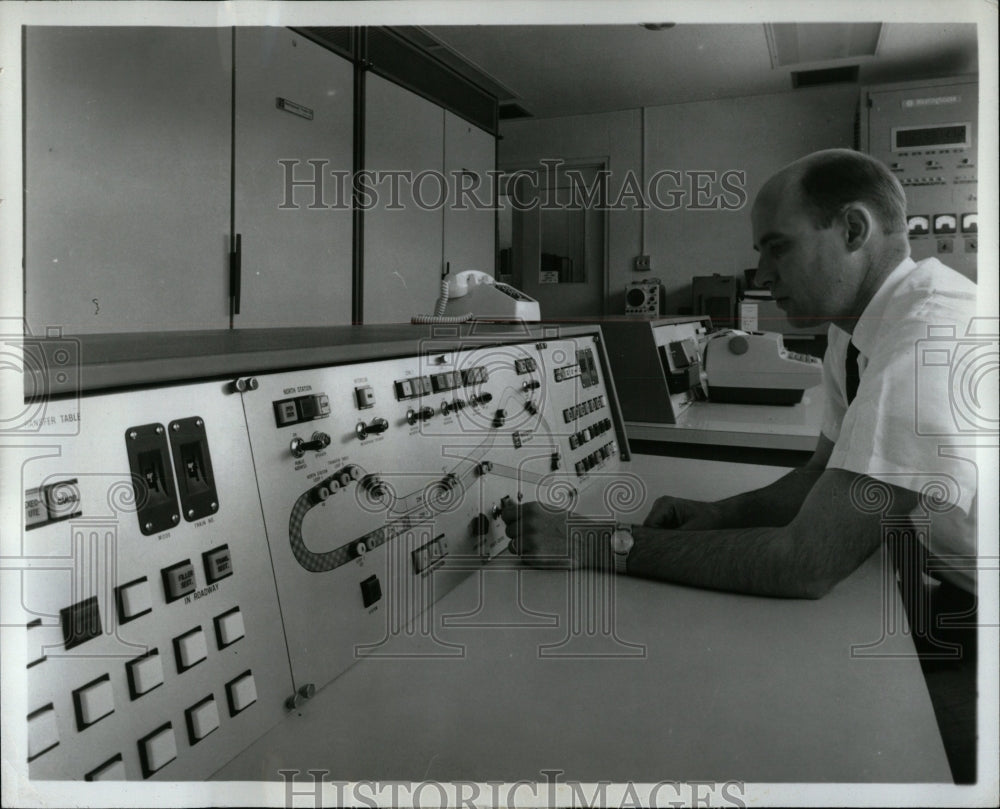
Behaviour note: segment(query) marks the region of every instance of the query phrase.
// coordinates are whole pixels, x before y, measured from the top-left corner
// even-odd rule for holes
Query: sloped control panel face
[[[200,780],[214,773],[308,696],[359,660],[385,654],[448,655],[456,651],[435,639],[429,610],[437,598],[502,553],[508,545],[499,511],[506,497],[570,508],[581,491],[616,474],[625,453],[621,423],[596,332],[542,341],[424,341],[407,349],[360,346],[360,356],[379,357],[329,367],[262,374],[243,386],[206,382],[48,402],[39,439],[20,463],[25,515],[19,571],[27,642],[27,757],[31,779],[112,780]]]
[[[620,461],[620,427],[608,392],[594,336],[482,347],[427,340],[413,357],[261,376],[258,389],[243,396],[296,688],[323,685],[360,659],[383,654],[392,639],[393,654],[448,655],[449,649],[434,637],[425,611],[442,595],[507,547],[500,511],[504,497],[570,506],[576,493],[604,472],[613,473]]]
[[[78,420],[79,434],[60,437],[54,446],[35,449],[22,465],[26,527],[22,537],[22,590],[27,630],[28,762],[31,779],[197,779],[206,777],[285,715],[282,706],[292,687],[240,397],[225,394],[220,382],[90,397],[46,404],[46,416],[55,426]]]

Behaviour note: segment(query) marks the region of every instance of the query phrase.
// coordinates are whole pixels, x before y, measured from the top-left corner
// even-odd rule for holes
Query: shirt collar
[[[875,293],[856,323],[851,339],[862,355],[870,358],[873,353],[877,334],[882,324],[885,311],[896,288],[911,271],[916,266],[916,262],[908,256],[888,275],[883,283]]]

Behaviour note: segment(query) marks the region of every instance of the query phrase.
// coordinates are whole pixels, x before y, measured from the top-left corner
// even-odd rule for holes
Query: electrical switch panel
[[[109,780],[188,780],[205,778],[284,716],[283,702],[293,690],[261,516],[240,397],[223,393],[219,385],[205,383],[82,397],[76,402],[46,402],[47,414],[59,422],[62,408],[79,407],[79,435],[59,438],[60,454],[40,453],[22,466],[24,492],[34,491],[44,519],[28,514],[22,545],[32,567],[23,576],[24,605],[29,616],[27,670],[30,777],[34,779]],[[259,698],[234,715],[227,709],[227,685],[250,670]]]
[[[213,381],[104,393],[45,403],[54,425],[62,423],[61,408],[78,415],[78,435],[52,435],[60,451],[37,454],[22,465],[24,504],[24,607],[26,611],[28,767],[31,779],[110,780],[198,780],[209,776],[284,717],[293,706],[360,660],[382,654],[396,636],[405,635],[414,654],[441,653],[425,615],[435,601],[468,576],[498,561],[507,544],[500,504],[507,498],[565,506],[594,482],[618,480],[628,448],[598,328],[575,327],[547,336],[425,337],[402,344],[357,343],[357,357],[339,364],[259,374],[240,387]]]

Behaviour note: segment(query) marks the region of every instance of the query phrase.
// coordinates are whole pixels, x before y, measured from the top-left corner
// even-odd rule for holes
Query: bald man
[[[789,316],[829,321],[828,350],[824,360],[825,412],[821,437],[811,459],[770,486],[717,502],[698,502],[665,496],[657,499],[643,524],[566,534],[567,514],[534,503],[508,504],[503,513],[511,549],[528,564],[610,568],[622,573],[709,588],[776,597],[820,598],[881,546],[884,521],[916,518],[936,560],[933,573],[966,592],[974,592],[975,466],[958,451],[942,450],[957,431],[949,405],[955,396],[946,368],[923,366],[919,345],[936,334],[962,337],[975,310],[976,285],[932,258],[918,263],[910,259],[903,190],[894,176],[873,158],[845,149],[815,153],[784,168],[766,183],[752,206],[753,245],[760,255],[756,278]],[[947,350],[956,342],[933,343]]]

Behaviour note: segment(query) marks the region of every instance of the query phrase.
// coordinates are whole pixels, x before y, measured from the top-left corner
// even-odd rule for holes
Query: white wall
[[[692,210],[688,204],[676,210],[649,210],[645,220],[646,253],[652,256],[652,273],[634,273],[633,258],[640,253],[642,214],[634,209],[609,212],[608,282],[609,296],[607,314],[624,313],[624,292],[627,282],[649,276],[660,278],[667,291],[667,313],[690,305],[690,278],[713,273],[741,274],[744,268],[755,266],[749,218],[751,201],[765,180],[784,164],[817,149],[852,146],[858,89],[849,84],[777,94],[714,100],[646,108],[645,177],[642,184],[659,169],[682,171],[744,171],[746,202],[739,210]],[[642,111],[629,111],[552,119],[504,122],[498,155],[501,169],[537,164],[541,158],[584,159],[605,158],[611,171],[610,196],[613,200],[628,170],[641,176]],[[669,200],[670,180],[661,185],[661,198]],[[736,198],[731,192],[726,198],[732,203]]]

